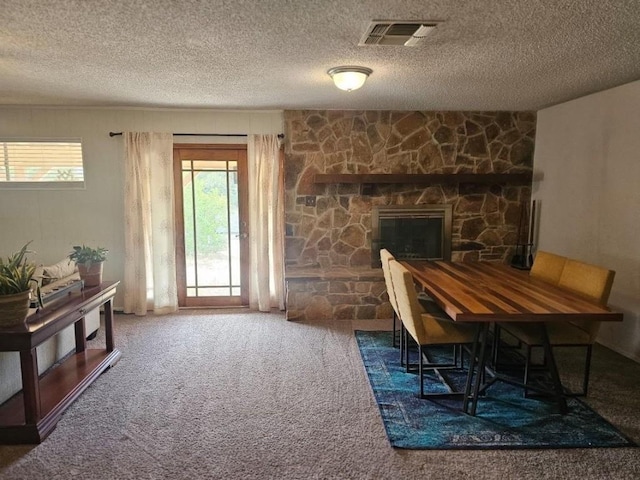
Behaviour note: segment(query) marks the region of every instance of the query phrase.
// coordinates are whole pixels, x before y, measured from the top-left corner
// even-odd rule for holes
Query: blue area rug
[[[556,414],[556,404],[523,397],[521,389],[499,381],[487,389],[486,395],[480,399],[476,416],[472,417],[460,411],[462,399],[420,400],[418,392],[418,374],[406,372],[399,362],[399,350],[390,346],[392,332],[355,331],[356,337],[366,371],[379,408],[390,443],[393,447],[409,449],[494,449],[628,447],[638,446],[578,399],[568,399],[569,413],[565,415]],[[446,388],[433,372],[425,376],[425,392],[446,392]],[[463,390],[466,373],[461,372],[447,374],[447,379],[459,390]],[[451,349],[429,348],[430,361],[437,361],[450,356]],[[417,361],[416,353],[412,361]]]

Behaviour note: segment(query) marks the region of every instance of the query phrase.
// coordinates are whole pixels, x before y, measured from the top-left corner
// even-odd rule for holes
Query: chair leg
[[[501,329],[497,322],[494,325],[494,341],[492,347],[493,348],[492,353],[492,357],[493,365],[497,368],[498,362],[499,348],[501,332]]]
[[[422,346],[418,344],[418,350],[419,360],[418,367],[420,390],[420,398],[424,398],[424,390],[423,361],[422,357],[423,353]]]
[[[585,369],[583,381],[583,387],[582,392],[579,396],[587,396],[588,387],[590,372],[590,367],[592,352],[592,345],[588,345],[587,348],[585,363]]]
[[[407,374],[408,373],[410,369],[409,356],[409,334],[405,327],[404,329],[404,336],[403,334],[404,342],[404,365],[406,369]]]
[[[394,310],[392,318],[392,347],[396,347],[396,314]]]
[[[400,355],[400,360],[401,366],[405,366],[406,365],[405,360],[406,338],[406,329],[405,329],[403,324],[401,322],[399,327]]]
[[[404,360],[405,338],[405,330],[404,326],[400,320],[399,327],[399,342],[400,362],[403,367],[405,365]]]
[[[464,349],[462,344],[453,344],[453,360],[452,364],[455,369],[464,369]]]
[[[523,381],[524,387],[523,386],[524,397],[527,397],[528,393],[527,386],[529,379],[529,371],[531,359],[531,354],[532,348],[529,344],[526,347],[526,352],[524,372],[524,377]]]

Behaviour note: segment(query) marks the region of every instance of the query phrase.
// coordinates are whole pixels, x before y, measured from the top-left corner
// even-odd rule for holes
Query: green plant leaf
[[[28,242],[17,252],[7,257],[6,261],[0,258],[0,295],[9,295],[23,292],[30,289],[30,283],[35,272],[35,264],[27,262],[26,254],[29,253],[28,246],[31,242]]]

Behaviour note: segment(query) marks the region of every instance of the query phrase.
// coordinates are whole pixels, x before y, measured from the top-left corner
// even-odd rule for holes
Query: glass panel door
[[[176,208],[176,216],[179,220],[177,236],[180,245],[178,289],[180,306],[214,306],[243,305],[247,303],[246,258],[246,240],[247,234],[245,213],[246,169],[246,150],[237,146],[182,146],[174,148],[174,156],[177,181],[176,201],[181,203]]]

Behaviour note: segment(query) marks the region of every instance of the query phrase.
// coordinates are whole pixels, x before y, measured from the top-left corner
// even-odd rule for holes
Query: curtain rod
[[[172,136],[201,136],[224,137],[247,137],[247,134],[234,134],[204,133],[173,133]],[[117,136],[121,136],[123,132],[109,132],[109,136],[112,137]],[[283,133],[276,135],[281,139],[285,138]]]

